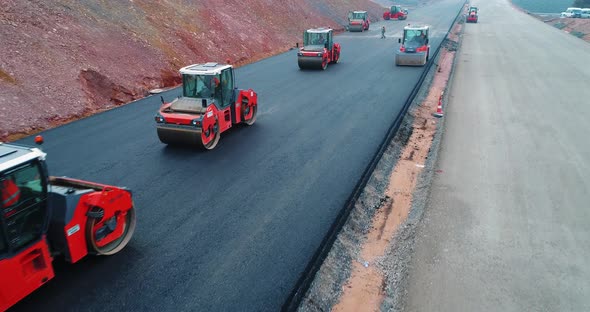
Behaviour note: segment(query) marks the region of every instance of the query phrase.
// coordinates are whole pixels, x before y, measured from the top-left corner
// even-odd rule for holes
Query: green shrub
[[[575,0],[572,6],[575,7],[583,8],[590,7],[590,0]]]

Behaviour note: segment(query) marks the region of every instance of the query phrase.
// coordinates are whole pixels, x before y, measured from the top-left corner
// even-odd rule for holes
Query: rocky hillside
[[[207,61],[224,62],[229,59],[234,64],[239,65],[287,50],[299,41],[303,29],[325,25],[341,30],[348,10],[364,9],[370,11],[374,20],[382,14],[382,7],[369,0],[166,0],[159,1],[143,0],[110,1],[106,0],[3,0],[0,9],[0,123],[0,141],[9,140],[69,121],[143,97],[150,89],[170,87],[179,83],[177,69],[188,64]]]

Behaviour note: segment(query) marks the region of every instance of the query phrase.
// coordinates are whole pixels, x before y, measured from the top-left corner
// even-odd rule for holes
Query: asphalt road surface
[[[407,22],[427,22],[433,25],[432,47],[436,49],[462,4],[460,0],[444,0],[425,8],[415,10],[406,22],[392,21],[387,23],[389,39],[381,40],[378,23],[365,33],[347,33],[336,38],[342,45],[341,64],[330,65],[326,71],[300,71],[297,66],[296,51],[292,51],[237,69],[237,83],[240,88],[252,88],[259,93],[259,118],[254,126],[235,129],[221,136],[220,145],[213,151],[203,152],[189,148],[172,148],[160,143],[157,137],[153,117],[160,104],[158,95],[43,133],[50,173],[132,188],[137,211],[138,227],[129,246],[118,255],[107,258],[90,258],[74,266],[57,261],[57,277],[18,305],[15,310],[86,311],[115,311],[132,310],[155,311],[208,311],[212,310],[245,311],[279,310],[348,197],[420,75],[423,68],[398,68],[394,66],[394,51],[398,46],[396,36]],[[163,95],[171,101],[180,91],[172,90]]]
[[[480,8],[479,24],[467,24],[446,112],[446,121],[437,168],[443,172],[436,174],[422,224],[418,227],[415,251],[410,269],[406,311],[590,311],[590,165],[590,146],[588,136],[590,129],[590,44],[543,23],[515,9],[505,0],[487,0],[472,3]]]

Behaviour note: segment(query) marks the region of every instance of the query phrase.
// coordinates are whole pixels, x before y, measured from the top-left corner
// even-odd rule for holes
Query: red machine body
[[[298,65],[300,69],[320,69],[325,70],[330,62],[334,64],[339,63],[341,50],[341,45],[333,42],[333,30],[329,28],[318,28],[316,29],[309,29],[304,32],[304,45],[298,52]]]
[[[6,310],[54,277],[52,262],[54,255],[63,255],[66,262],[75,263],[89,254],[100,255],[113,255],[125,247],[133,234],[136,222],[131,192],[127,189],[73,179],[52,177],[48,176],[45,164],[45,153],[35,148],[11,144],[0,144],[0,181],[12,180],[18,185],[19,199],[16,203],[8,205],[0,200],[0,282],[0,311]],[[6,195],[4,188],[2,194]]]
[[[430,27],[426,25],[417,25],[415,26],[409,25],[404,27],[403,37],[398,40],[400,47],[396,52],[395,61],[396,66],[424,66],[429,60],[430,53],[429,36],[429,31]]]
[[[183,96],[169,103],[164,102],[155,117],[158,136],[161,142],[168,144],[176,144],[199,145],[206,149],[213,149],[219,141],[220,134],[239,124],[253,125],[256,120],[258,99],[257,95],[252,89],[240,90],[234,87],[235,82],[233,69],[231,65],[223,65],[215,63],[206,63],[204,64],[196,64],[185,67],[180,70],[183,77]]]
[[[42,236],[40,240],[10,258],[0,260],[0,276],[2,277],[0,283],[0,311],[4,311],[40,287],[55,276],[51,265],[52,259],[47,242],[46,236]]]
[[[407,15],[408,15],[407,11],[401,8],[401,6],[397,5],[392,5],[389,10],[383,13],[383,19],[386,20],[394,19],[403,20],[407,19]]]
[[[468,14],[466,18],[466,22],[469,23],[477,23],[478,21],[478,11],[477,7],[470,7],[468,11]]]
[[[370,19],[367,11],[349,11],[348,15],[348,19],[349,23],[348,26],[348,30],[352,32],[354,31],[358,31],[362,32],[366,30],[369,30],[370,26]]]

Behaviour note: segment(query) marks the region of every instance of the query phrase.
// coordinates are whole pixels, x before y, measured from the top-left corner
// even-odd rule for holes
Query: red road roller
[[[466,22],[469,23],[477,23],[478,21],[478,8],[476,7],[470,7],[468,11],[468,14],[466,18]]]
[[[395,64],[398,66],[423,66],[428,62],[430,49],[429,40],[429,26],[413,26],[409,25],[404,27],[403,38],[397,40],[401,44],[399,50],[396,51],[395,60]]]
[[[136,224],[135,211],[130,190],[123,188],[62,177],[49,177],[45,160],[46,154],[37,148],[12,144],[0,144],[0,311],[4,311],[46,283],[54,277],[52,262],[54,256],[62,254],[67,262],[76,263],[87,255],[112,255],[123,249],[129,242],[134,232]]]
[[[303,42],[304,46],[298,51],[298,65],[300,69],[320,69],[325,70],[329,63],[338,63],[340,59],[341,45],[333,42],[333,30],[329,28],[318,28],[316,29],[309,29],[304,32],[304,38]]]
[[[408,12],[405,10],[401,8],[402,7],[398,5],[394,5],[390,7],[390,9],[385,12],[384,11],[383,18],[384,20],[388,20],[393,19],[403,20],[407,19]]]
[[[242,90],[235,88],[234,70],[231,65],[210,62],[202,64],[195,64],[181,68],[183,95],[168,104],[162,100],[162,105],[155,117],[158,138],[162,143],[171,144],[196,145],[208,150],[215,148],[219,141],[222,133],[239,124],[252,125],[256,122],[258,101],[257,95],[252,89]]]
[[[370,19],[367,11],[350,11],[348,14],[348,29],[350,32],[354,32],[358,31],[362,32],[365,30],[369,30],[370,26]]]

